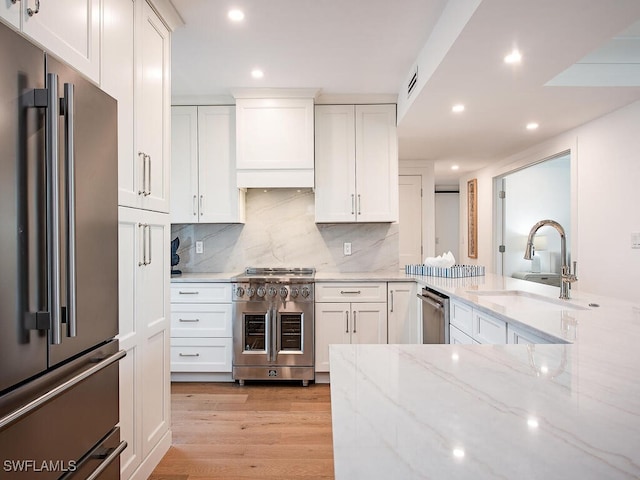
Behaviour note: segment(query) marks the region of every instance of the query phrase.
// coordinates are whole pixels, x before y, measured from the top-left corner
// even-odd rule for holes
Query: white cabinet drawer
[[[473,312],[471,306],[453,301],[450,301],[450,323],[469,336],[473,336]]]
[[[171,308],[171,337],[231,337],[232,333],[232,304],[225,303],[219,304],[173,304]]]
[[[315,288],[315,296],[316,302],[387,302],[387,282],[341,283],[316,283]]]
[[[478,343],[469,336],[454,326],[450,324],[450,344],[476,344]]]
[[[223,303],[232,301],[232,288],[230,283],[188,283],[175,283],[171,285],[171,303]]]
[[[171,372],[232,372],[232,338],[171,338]]]
[[[512,344],[526,344],[530,345],[539,344],[547,344],[551,342],[540,337],[523,329],[517,328],[508,323],[507,328],[507,343]]]
[[[485,314],[475,311],[473,318],[473,333],[472,337],[480,343],[497,344],[507,344],[507,324],[503,321]]]

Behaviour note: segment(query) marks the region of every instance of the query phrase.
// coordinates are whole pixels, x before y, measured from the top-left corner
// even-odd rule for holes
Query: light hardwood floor
[[[173,383],[171,393],[173,445],[148,480],[262,479],[271,480],[317,479],[326,480],[334,478],[330,399],[329,385],[313,384],[303,388],[300,383],[248,383],[244,386],[232,383]]]

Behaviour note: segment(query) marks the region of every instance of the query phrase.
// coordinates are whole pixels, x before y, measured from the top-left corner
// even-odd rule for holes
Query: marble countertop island
[[[337,480],[368,479],[640,479],[640,305],[575,291],[566,308],[492,303],[482,292],[517,289],[557,300],[558,288],[493,275],[467,279],[415,278],[419,284],[430,286],[486,312],[569,343],[542,345],[334,345],[330,347],[332,408],[335,470]]]

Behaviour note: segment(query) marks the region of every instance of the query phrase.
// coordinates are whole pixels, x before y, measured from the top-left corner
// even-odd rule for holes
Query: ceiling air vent
[[[418,76],[418,66],[416,66],[415,71],[414,71],[408,84],[407,95],[408,99],[411,95],[417,84]]]

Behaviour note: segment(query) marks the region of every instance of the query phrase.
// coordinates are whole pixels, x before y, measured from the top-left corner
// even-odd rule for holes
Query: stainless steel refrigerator
[[[118,360],[124,356],[115,338],[118,332],[117,136],[116,101],[73,70],[0,23],[0,479],[119,479],[119,455],[127,444],[120,441],[119,428]]]

